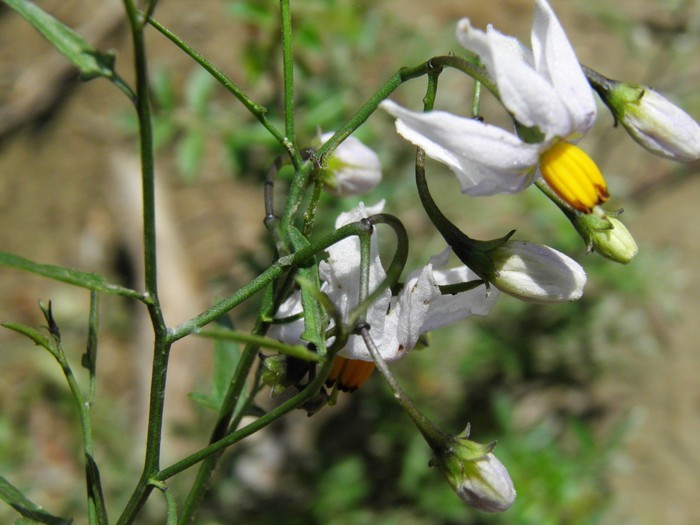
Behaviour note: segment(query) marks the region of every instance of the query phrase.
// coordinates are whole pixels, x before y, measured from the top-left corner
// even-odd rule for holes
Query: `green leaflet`
[[[7,5],[16,11],[46,38],[56,49],[73,63],[79,69],[83,79],[88,80],[100,76],[110,78],[114,77],[114,66],[115,58],[114,54],[99,51],[94,48],[77,33],[28,0],[3,0]]]
[[[124,296],[146,302],[146,297],[142,294],[136,291],[107,282],[105,278],[96,274],[54,265],[44,264],[37,263],[16,255],[5,252],[0,252],[0,266],[4,266],[27,271],[52,279],[85,288],[105,293]]]
[[[27,499],[21,492],[21,491],[8,482],[4,477],[0,476],[0,498],[22,515],[29,520],[29,523],[38,523],[52,525],[70,525],[73,520],[57,517],[52,515],[39,506]]]

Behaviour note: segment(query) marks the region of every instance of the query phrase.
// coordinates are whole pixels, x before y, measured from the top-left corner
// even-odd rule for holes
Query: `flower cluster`
[[[387,276],[379,252],[377,231],[371,232],[368,264],[361,264],[361,239],[350,236],[330,246],[317,268],[322,291],[334,308],[335,318],[324,328],[329,346],[334,340],[333,322],[341,322],[350,336],[336,358],[329,380],[342,390],[354,391],[368,378],[376,364],[387,378],[385,363],[409,354],[424,333],[476,315],[488,315],[501,291],[524,301],[553,303],[578,300],[582,295],[587,274],[575,260],[549,247],[511,239],[512,233],[491,241],[472,240],[445,217],[431,198],[425,178],[423,154],[448,166],[458,178],[463,193],[472,196],[517,193],[534,184],[561,209],[584,240],[588,250],[625,265],[637,254],[637,244],[615,213],[606,213],[601,207],[608,198],[607,183],[595,163],[577,144],[592,128],[597,114],[595,91],[636,141],[653,153],[686,163],[700,158],[700,127],[691,117],[649,88],[611,81],[580,64],[564,30],[546,0],[535,0],[530,48],[489,26],[485,31],[474,28],[466,17],[457,23],[456,38],[470,54],[470,65],[479,69],[478,79],[496,96],[513,120],[513,132],[488,123],[482,118],[469,118],[433,109],[428,95],[426,111],[413,111],[386,99],[379,106],[394,118],[398,134],[420,149],[416,162],[416,180],[422,205],[448,247],[426,264],[407,273],[403,284],[386,286]],[[491,452],[492,448],[469,441],[466,436],[447,439],[433,430],[406,405],[423,432],[436,451],[436,462],[462,500],[484,511],[501,511],[509,507],[516,494],[506,470]],[[338,146],[322,167],[326,188],[336,196],[358,195],[373,189],[382,178],[378,156],[352,136]],[[276,316],[294,321],[272,325],[269,334],[289,343],[300,343],[305,329],[301,293],[295,291],[280,307]],[[335,228],[369,219],[383,211],[384,201],[372,206],[360,206],[337,217]],[[369,293],[381,290],[370,304],[361,304],[361,283],[366,283]],[[447,268],[452,253],[463,264]],[[363,308],[362,327],[352,325]],[[400,401],[405,398],[389,380]],[[322,135],[322,144],[333,135]]]

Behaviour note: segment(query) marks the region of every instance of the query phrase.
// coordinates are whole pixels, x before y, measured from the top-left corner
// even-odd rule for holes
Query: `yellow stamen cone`
[[[601,204],[607,200],[609,196],[606,183],[600,171],[593,160],[582,150],[573,144],[565,142],[560,142],[555,144],[540,157],[540,170],[545,181],[559,197],[575,209],[585,213],[590,213],[595,206]]]

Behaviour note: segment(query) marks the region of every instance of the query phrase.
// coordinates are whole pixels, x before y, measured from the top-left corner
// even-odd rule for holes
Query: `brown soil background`
[[[623,347],[610,348],[612,364],[599,387],[601,398],[620,412],[635,413],[636,427],[629,433],[620,461],[610,469],[617,501],[607,523],[695,525],[700,522],[700,362],[697,302],[700,292],[700,235],[698,231],[700,188],[697,165],[680,170],[634,146],[603,117],[596,147],[607,152],[602,165],[618,198],[611,207],[625,205],[626,221],[643,251],[671,257],[667,273],[683,286],[669,286],[657,303],[672,306],[673,315],[659,314],[658,332],[664,347],[641,354]],[[4,137],[0,145],[0,249],[40,261],[111,274],[115,245],[131,246],[135,241],[128,231],[138,210],[129,210],[117,194],[130,184],[118,180],[129,175],[113,170],[113,158],[131,152],[131,143],[110,130],[110,119],[127,105],[114,88],[99,80],[77,86],[70,82],[50,114]],[[644,82],[685,99],[690,113],[700,117],[698,42],[693,40],[700,30],[700,7],[691,3],[622,0],[605,10],[622,20],[633,20],[634,31],[621,29],[615,18],[597,16],[605,2],[552,1],[583,62],[610,76]],[[227,272],[236,278],[240,269],[231,262],[237,249],[253,247],[260,231],[262,212],[261,189],[212,170],[193,186],[165,182],[161,193],[174,234],[162,259],[170,258],[178,287],[173,293],[170,324],[189,317],[218,292],[206,277]],[[488,23],[523,38],[528,32],[532,2],[519,0],[485,2],[436,0],[427,2],[393,0],[381,5],[443,34],[459,16],[470,16],[478,27]],[[7,9],[0,16],[0,100],[5,106],[37,88],[37,80],[48,66],[36,67],[37,60],[60,61],[41,38]],[[0,272],[0,319],[39,324],[36,299],[51,297],[62,305],[65,324],[77,330],[87,306],[87,294],[3,268]],[[162,1],[158,9],[163,21],[217,63],[235,64],[235,36],[221,13],[221,2],[201,0],[194,14],[184,0]],[[40,484],[48,488],[73,470],[60,437],[62,417],[39,403],[27,416],[37,460],[33,468],[45,475]],[[0,405],[7,414],[20,409],[11,397],[26,392],[38,365],[44,375],[52,376],[40,359],[25,359],[26,343],[3,330],[0,334],[2,376]],[[48,1],[41,4],[72,27],[79,27],[97,7],[90,2]],[[121,73],[129,80],[130,46],[122,25],[107,36],[102,47],[117,48]],[[106,370],[127,358],[118,336],[105,336],[100,353]],[[150,40],[152,56],[176,69],[184,58],[155,34]],[[690,27],[686,44],[670,50],[667,37],[680,27]],[[180,364],[183,391],[189,390],[192,366],[207,366],[198,359]],[[108,387],[117,390],[127,385],[126,377],[108,377]],[[117,299],[106,298],[102,308],[124,308]],[[227,234],[231,225],[246,222],[236,235]],[[168,159],[161,159],[160,172],[172,169]],[[128,409],[134,399],[120,401]],[[650,310],[661,311],[651,300]]]

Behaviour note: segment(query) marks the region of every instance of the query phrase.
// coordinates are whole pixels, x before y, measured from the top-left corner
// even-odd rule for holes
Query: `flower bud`
[[[439,467],[456,493],[464,502],[477,509],[486,512],[502,512],[508,509],[514,502],[516,494],[512,481],[505,467],[492,452],[494,444],[484,445],[471,441],[466,438],[468,434],[468,428],[465,435],[454,438],[450,449],[434,458],[433,464]]]
[[[604,101],[610,108],[617,121],[621,123],[636,142],[654,154],[673,160],[683,162],[691,162],[700,159],[700,126],[691,116],[657,92],[648,87],[611,81],[604,91],[598,90]]]
[[[374,151],[362,143],[358,138],[349,137],[338,146],[329,160],[324,175],[324,183],[327,190],[334,195],[341,197],[359,195],[367,193],[376,187],[382,179],[381,165],[378,157]],[[329,140],[333,136],[333,132],[321,135],[320,140],[322,144]]]
[[[577,300],[581,297],[586,280],[586,274],[582,267],[571,258],[547,246],[518,241],[509,240],[501,246],[488,252],[494,266],[489,273],[488,280],[497,288],[503,292],[523,300],[541,303],[553,303]]]
[[[593,220],[586,216],[581,215],[574,218],[574,224],[588,246],[589,250],[593,250],[609,260],[623,264],[629,263],[638,253],[638,248],[634,239],[622,222],[615,217],[609,216],[604,219]],[[600,225],[604,220],[606,224]]]

